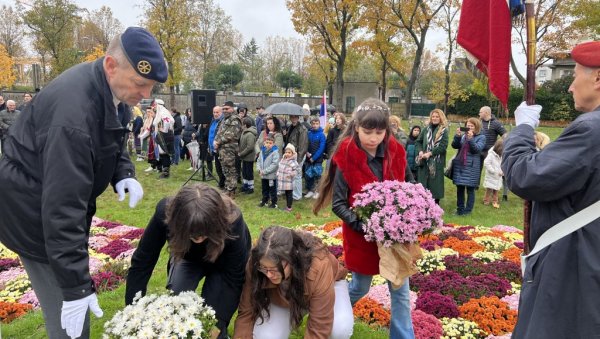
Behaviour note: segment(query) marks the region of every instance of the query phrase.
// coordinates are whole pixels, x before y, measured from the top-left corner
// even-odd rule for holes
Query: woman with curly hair
[[[255,246],[252,250],[246,271],[246,279],[235,325],[234,339],[265,338],[288,338],[290,333],[301,325],[304,316],[308,315],[304,338],[351,338],[353,327],[353,316],[348,291],[347,283],[344,279],[347,271],[319,240],[309,233],[272,225],[261,233]]]

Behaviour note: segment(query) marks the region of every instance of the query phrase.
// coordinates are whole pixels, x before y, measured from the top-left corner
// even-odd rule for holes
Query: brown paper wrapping
[[[385,247],[380,243],[378,243],[378,253],[380,258],[379,265],[380,275],[391,282],[393,290],[399,288],[403,285],[404,279],[418,272],[416,261],[422,257],[421,249],[418,243],[396,243],[389,247]]]

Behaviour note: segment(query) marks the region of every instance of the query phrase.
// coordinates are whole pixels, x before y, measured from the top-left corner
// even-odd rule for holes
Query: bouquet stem
[[[389,247],[384,246],[378,242],[378,253],[380,258],[379,265],[380,275],[391,282],[393,289],[398,289],[403,285],[404,279],[418,272],[416,261],[422,257],[421,249],[418,243],[395,243]]]

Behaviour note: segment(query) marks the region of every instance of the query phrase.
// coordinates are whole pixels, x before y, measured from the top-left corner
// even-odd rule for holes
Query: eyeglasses
[[[277,268],[269,268],[262,266],[260,266],[256,269],[260,272],[266,275],[270,274],[268,273],[275,274],[280,274],[279,269]],[[284,271],[285,269],[288,265],[287,261],[283,266]]]

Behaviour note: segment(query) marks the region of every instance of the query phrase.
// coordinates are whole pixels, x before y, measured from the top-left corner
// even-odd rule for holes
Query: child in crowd
[[[363,224],[351,207],[356,193],[360,192],[363,186],[369,183],[390,180],[405,181],[406,155],[403,147],[392,135],[389,118],[391,112],[385,103],[378,99],[368,98],[357,107],[352,120],[344,132],[332,159],[329,170],[320,186],[320,194],[312,209],[315,214],[331,201],[333,212],[342,219],[343,243],[346,267],[352,272],[352,279],[349,285],[350,302],[354,304],[369,291],[373,276],[379,274],[379,258],[377,244],[373,242],[367,242],[364,237]],[[391,300],[390,338],[400,338],[409,339],[415,337],[411,317],[411,312],[409,282],[407,277],[400,288],[394,289],[389,281],[388,284]]]
[[[277,172],[277,177],[278,189],[285,192],[287,206],[284,210],[289,212],[292,210],[293,192],[293,180],[298,175],[299,167],[297,160],[297,156],[294,145],[289,142],[285,148],[284,154],[279,164]]]
[[[239,157],[241,161],[242,174],[242,181],[243,185],[241,189],[243,193],[250,194],[254,193],[254,171],[253,169],[254,159],[256,159],[255,144],[257,137],[257,131],[252,118],[247,116],[242,119],[243,129],[239,145]]]
[[[317,338],[348,339],[352,335],[354,321],[348,293],[348,284],[345,278],[347,271],[328,250],[321,240],[307,232],[279,226],[271,226],[262,231],[256,244],[251,251],[251,257],[246,268],[246,277],[234,330],[234,339],[253,339],[288,338],[292,331],[302,326],[304,315],[308,315],[303,338]]]
[[[304,196],[307,198],[313,198],[317,200],[319,193],[315,191],[318,182],[322,174],[322,163],[324,158],[324,154],[326,146],[326,137],[320,125],[319,117],[314,115],[311,119],[311,128],[308,133],[308,150],[306,154],[306,168],[305,173],[307,194]]]
[[[489,205],[491,200],[493,208],[500,208],[498,197],[498,193],[502,186],[502,181],[503,173],[500,166],[503,147],[503,139],[499,137],[492,149],[490,149],[484,161],[485,172],[485,176],[483,185],[486,190],[483,203],[485,205]]]
[[[420,134],[421,130],[421,126],[416,125],[412,127],[406,143],[407,164],[416,181],[418,168],[417,166],[416,159],[417,155],[415,142]]]
[[[271,204],[267,207],[272,208],[277,208],[277,172],[279,160],[279,150],[274,144],[275,140],[271,132],[264,141],[264,145],[261,149],[259,153],[257,165],[261,177],[262,191],[262,199],[258,206],[263,208],[269,201],[269,197],[271,200]]]

